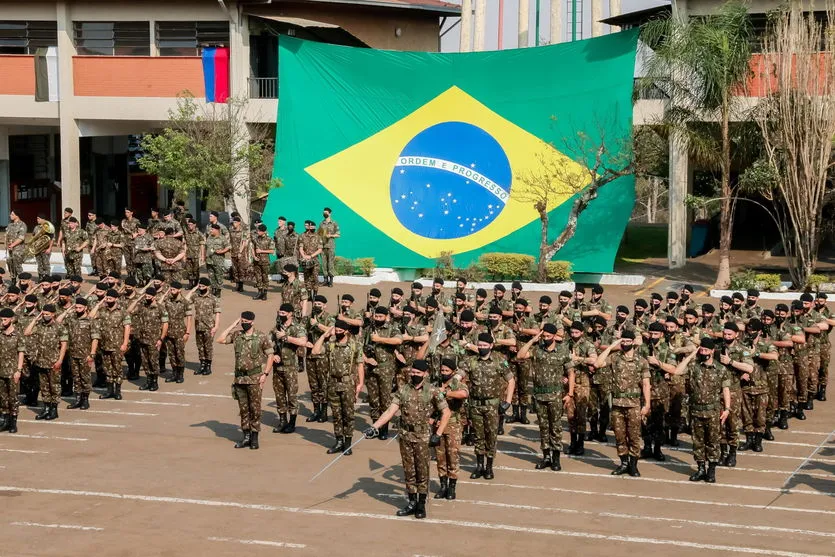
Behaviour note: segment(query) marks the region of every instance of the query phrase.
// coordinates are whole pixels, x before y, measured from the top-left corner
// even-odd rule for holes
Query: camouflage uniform
[[[412,494],[427,494],[429,481],[429,439],[431,432],[429,421],[436,413],[440,413],[449,407],[442,391],[425,383],[421,388],[417,389],[410,384],[403,385],[393,397],[391,403],[399,406],[401,417],[401,430],[399,436],[400,449],[407,493]]]
[[[306,367],[308,376],[308,380],[311,392],[311,400],[314,405],[324,405],[327,399],[328,363],[325,353],[316,355],[312,354],[307,354],[307,363]],[[304,319],[307,336],[310,343],[314,344],[324,332],[319,328],[319,324],[327,328],[333,325],[335,321],[334,317],[324,311],[315,315],[309,316]]]
[[[533,396],[536,401],[536,409],[539,427],[541,447],[543,451],[553,451],[562,452],[562,429],[563,397],[564,392],[563,379],[567,374],[568,370],[574,366],[566,343],[558,341],[554,350],[547,350],[539,346],[531,347],[531,366],[533,382]]]
[[[460,469],[459,458],[462,430],[466,410],[465,399],[445,398],[451,412],[449,420],[436,450],[438,474],[441,478],[457,479]],[[468,396],[469,390],[464,380],[456,374],[448,382],[440,387],[442,393],[464,390]]]
[[[67,328],[69,339],[67,354],[69,358],[73,384],[73,393],[78,394],[89,394],[92,390],[92,374],[91,365],[86,362],[91,353],[92,337],[94,326],[94,321],[86,315],[80,318],[72,310],[64,322]]]
[[[375,334],[387,338],[402,338],[399,331],[395,325],[390,322],[379,328],[374,326],[365,329],[366,337],[365,344],[366,350],[371,352],[371,357],[377,362],[377,366],[366,366],[366,374],[365,378],[371,417],[375,421],[391,405],[392,384],[394,377],[396,365],[396,359],[394,353],[396,347],[392,345],[375,343],[370,340],[371,335]]]
[[[415,358],[420,347],[424,343],[417,343],[413,341],[404,341],[397,349],[399,353],[403,356],[405,363],[398,374],[397,380],[399,385],[409,381],[408,374],[408,370]],[[427,326],[417,322],[404,326],[403,334],[413,337],[420,337],[427,334]]]
[[[21,334],[16,329],[10,333],[6,332],[0,333],[0,413],[7,419],[18,416],[19,407],[18,386],[13,377],[18,370],[18,354],[26,350],[25,342]]]
[[[259,331],[251,329],[248,333],[238,330],[229,334],[226,340],[226,344],[233,344],[235,356],[235,377],[232,387],[233,398],[238,401],[241,423],[242,432],[259,432],[261,424],[261,401],[262,391],[259,381],[267,358],[273,355],[273,346],[267,335]]]
[[[117,385],[121,385],[123,378],[123,370],[122,366],[123,354],[120,348],[123,342],[125,326],[131,326],[131,316],[117,304],[113,309],[102,306],[94,322],[92,338],[100,340],[98,348],[102,355],[103,365],[107,378],[107,382]]]
[[[155,301],[150,305],[146,305],[143,301],[138,305],[133,314],[132,321],[132,330],[139,344],[141,364],[145,371],[147,379],[156,378],[160,373],[159,351],[156,346],[161,337],[163,323],[168,323],[168,315],[164,308]]]
[[[307,264],[310,266],[304,266],[301,257],[301,252],[299,251],[299,261],[300,267],[303,271],[305,288],[314,294],[318,291],[318,285],[319,265],[318,258],[311,258],[312,264]],[[299,249],[304,249],[305,254],[311,254],[322,248],[322,241],[320,236],[314,232],[305,231],[299,239]]]
[[[234,225],[229,228],[229,239],[231,263],[231,276],[233,282],[242,282],[246,279],[249,257],[247,252],[241,253],[241,247],[244,241],[248,241],[252,239],[247,229],[242,224],[236,229]],[[273,249],[271,245],[269,249]]]
[[[828,383],[828,371],[830,360],[831,344],[830,335],[832,331],[832,326],[820,335],[820,363],[818,372],[819,376],[818,382],[820,387],[825,390]],[[832,319],[832,314],[829,307],[825,306],[817,310],[820,316],[821,320]]]
[[[675,437],[679,428],[683,425],[683,412],[686,394],[685,381],[684,376],[672,375],[669,380],[670,399],[666,419],[666,426],[673,429],[672,437]],[[687,347],[691,344],[690,340],[681,332],[677,332],[666,340],[671,350],[681,349]],[[667,362],[676,365],[682,357],[672,353],[672,361]]]
[[[276,398],[277,411],[279,415],[288,413],[292,416],[298,414],[298,380],[299,368],[296,345],[276,338],[277,330],[273,330],[271,336],[274,343],[274,352],[281,360],[273,365],[273,387]],[[303,325],[293,322],[287,329],[282,328],[287,337],[306,339],[308,335]]]
[[[50,259],[51,253],[51,249],[46,249],[39,253],[35,254],[35,258],[37,266],[37,272],[39,277],[44,277],[50,275],[51,269]],[[36,225],[35,229],[36,231],[38,227]]]
[[[153,249],[148,251],[149,248],[154,248],[154,239],[147,231],[145,234],[137,236],[134,242],[133,250],[134,252],[134,272],[137,282],[141,285],[146,284],[154,275],[154,253]]]
[[[221,309],[220,300],[209,291],[206,295],[200,295],[199,292],[191,298],[195,317],[195,336],[198,353],[198,358],[201,362],[206,361],[212,362],[213,356],[213,336],[210,329],[214,328],[216,315],[221,313]]]
[[[65,252],[64,258],[66,273],[68,276],[77,275],[81,276],[81,264],[83,256],[83,249],[78,248],[88,239],[87,234],[83,229],[77,228],[75,231],[67,230],[63,237]]]
[[[427,359],[430,365],[429,373],[431,381],[437,385],[440,380],[440,368],[442,359],[452,359],[458,367],[466,354],[465,350],[457,339],[450,338],[448,342],[442,342],[427,354]],[[462,419],[466,421],[467,416],[463,414]]]
[[[140,223],[138,219],[131,217],[130,219],[126,218],[121,220],[121,228],[124,233],[124,255],[127,275],[135,275],[135,255],[134,248],[135,242],[133,235],[135,234]]]
[[[821,332],[819,333],[807,333],[808,356],[807,387],[807,395],[806,400],[811,400],[816,397],[818,388],[819,373],[821,358],[821,343],[825,333]],[[818,311],[812,308],[804,316],[809,324],[803,326],[810,327],[815,326],[824,319]]]
[[[61,349],[61,343],[68,343],[69,337],[65,326],[56,323],[54,319],[49,324],[40,319],[35,325],[32,334],[34,341],[34,351],[30,352],[31,345],[27,342],[27,354],[31,354],[32,371],[38,374],[40,379],[40,391],[42,399],[45,404],[58,404],[62,386],[60,382],[61,369],[54,370],[53,366],[58,359]]]
[[[806,339],[806,343],[794,345],[793,352],[794,382],[795,383],[792,395],[792,400],[802,404],[804,408],[807,401],[810,367],[810,355],[809,334],[802,330],[813,325],[806,314],[798,317],[793,316],[784,323],[784,328],[788,327],[799,332],[791,334],[799,334],[802,332]]]
[[[108,273],[114,272],[121,273],[122,265],[123,247],[116,247],[115,245],[123,244],[124,240],[124,236],[122,232],[117,230],[111,230],[107,232],[106,239],[108,246],[105,256],[105,272]]]
[[[216,251],[225,249],[230,247],[230,242],[228,236],[219,235],[215,236],[210,236],[205,240],[206,262],[206,267],[211,286],[215,291],[220,289],[224,281],[225,265],[225,254],[217,254]]]
[[[253,265],[254,278],[256,289],[261,290],[265,290],[269,288],[270,253],[256,253]],[[273,241],[269,236],[257,234],[252,238],[254,250],[275,250]]]
[[[727,445],[731,447],[736,447],[738,443],[738,433],[741,426],[741,419],[742,397],[740,377],[743,374],[734,368],[730,364],[727,366],[731,377],[730,382],[731,407],[729,416],[722,429],[721,445]],[[727,355],[734,361],[754,365],[751,355],[751,349],[737,340],[729,347],[723,347]]]
[[[282,285],[281,290],[281,296],[282,302],[291,304],[294,308],[294,315],[295,319],[300,319],[302,314],[303,305],[309,298],[305,285],[298,277],[297,279],[292,282],[287,282]]]
[[[205,244],[205,237],[195,228],[193,232],[186,227],[183,232],[186,245],[186,255],[184,271],[184,278],[193,284],[200,279],[200,255],[202,246]]]
[[[280,252],[281,256],[279,263],[279,268],[282,269],[289,264],[298,265],[297,249],[299,240],[299,236],[294,230],[292,234],[285,232],[280,239],[281,239],[281,244],[276,243],[276,250]]]
[[[185,368],[185,342],[183,339],[187,330],[186,320],[194,314],[193,302],[186,300],[181,293],[175,300],[169,296],[165,301],[165,312],[167,313],[169,321],[169,326],[165,342],[165,351],[173,369]]]
[[[16,240],[24,240],[28,230],[27,226],[21,219],[16,222],[11,222],[7,225],[6,232],[6,238],[7,258],[10,276],[12,280],[16,280],[17,277],[22,271],[23,260],[25,248],[23,241],[10,250],[8,248],[8,244]]]
[[[720,432],[721,428],[720,417],[723,409],[722,394],[723,388],[731,388],[731,375],[726,367],[716,361],[710,365],[695,361],[690,363],[687,369],[686,378],[691,424],[694,460],[698,463],[717,463],[720,458]]]
[[[511,367],[516,378],[515,391],[513,395],[512,404],[526,407],[530,405],[531,401],[531,394],[529,389],[529,385],[531,373],[531,363],[529,359],[522,360],[518,360],[514,357],[511,361]],[[519,333],[519,329],[539,329],[539,323],[531,316],[526,314],[521,318],[515,318],[516,324],[516,344],[517,352],[526,343],[530,340],[530,336]]]
[[[792,401],[794,385],[794,368],[792,358],[792,348],[778,348],[779,359],[776,363],[777,372],[776,385],[773,392],[774,396],[772,402],[770,390],[769,407],[781,411],[788,411]],[[791,335],[803,335],[802,329],[796,324],[785,321],[781,324],[773,323],[768,329],[768,338],[773,341],[784,341],[791,340]],[[771,365],[767,371],[771,373],[773,369]],[[768,379],[771,381],[771,374]]]
[[[647,422],[643,431],[644,444],[651,449],[653,443],[660,446],[664,441],[665,428],[664,424],[665,416],[670,406],[671,392],[670,380],[667,373],[658,366],[651,365],[647,362],[650,373],[651,395],[650,413],[647,417]],[[675,366],[677,363],[673,348],[662,338],[656,345],[642,343],[639,347],[639,354],[643,359],[653,355],[662,364],[670,364]]]
[[[636,354],[631,358],[626,357],[623,353],[618,352],[610,355],[609,362],[612,373],[612,423],[617,445],[617,454],[621,457],[629,456],[637,459],[640,451],[641,417],[640,412],[643,380],[650,378],[649,366],[645,358]]]
[[[510,369],[507,361],[504,357],[491,353],[486,360],[475,356],[469,357],[461,366],[466,373],[470,389],[469,403],[470,419],[475,435],[475,455],[485,455],[489,458],[494,458],[496,451],[498,424],[499,419],[498,415],[499,405],[505,395],[503,388],[513,377],[513,373]]]
[[[102,246],[106,246],[109,229],[96,226],[94,235],[91,238],[95,241],[96,247],[95,254],[91,257],[94,263],[94,267],[100,276],[106,274],[106,264],[107,250]]]
[[[274,232],[273,239],[274,242],[275,256],[282,268],[281,260],[284,256],[283,251],[284,241],[287,235],[287,228],[282,229],[277,227]]]
[[[24,367],[20,384],[20,390],[26,397],[27,405],[35,405],[37,400],[39,385],[40,374],[34,368],[33,362],[38,350],[38,342],[34,334],[27,336],[22,334],[31,322],[37,315],[37,307],[31,312],[27,312],[24,306],[16,313],[17,317],[16,326],[23,336],[25,350]]]
[[[764,365],[769,367],[772,362],[777,363],[777,361],[768,361],[759,359],[759,355],[763,353],[777,353],[777,348],[768,341],[760,339],[752,348],[752,353],[754,364],[754,370],[750,375],[749,381],[742,381],[742,414],[743,430],[747,433],[764,433],[767,422],[769,384],[768,374]]]
[[[332,412],[334,427],[334,435],[338,438],[348,438],[352,437],[354,425],[354,406],[356,399],[357,365],[362,362],[361,348],[358,342],[350,338],[346,343],[340,343],[333,341],[329,341],[324,344],[324,356],[327,369],[327,392],[328,402]]]
[[[591,385],[591,376],[594,372],[594,367],[580,362],[576,367],[574,398],[566,410],[568,417],[571,432],[580,436],[585,435]],[[582,359],[596,357],[597,353],[593,344],[584,337],[576,341],[572,339],[568,341],[571,354]]]
[[[328,221],[323,220],[320,224],[317,232],[319,233],[322,239],[322,252],[321,256],[322,262],[322,272],[325,277],[335,275],[334,265],[335,249],[335,238],[326,237],[327,234],[339,234],[340,230],[338,225],[334,220]]]
[[[183,244],[181,240],[170,236],[166,236],[156,242],[156,250],[166,259],[175,259],[183,250]],[[184,264],[182,259],[172,264],[157,260],[158,267],[165,281],[170,284],[173,281],[179,281]]]

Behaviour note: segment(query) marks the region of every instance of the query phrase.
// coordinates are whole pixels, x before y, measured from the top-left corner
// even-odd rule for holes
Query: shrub
[[[566,282],[570,281],[572,276],[571,263],[564,261],[548,261],[546,264],[546,275],[548,282]]]
[[[755,277],[755,288],[766,291],[773,292],[779,291],[781,287],[781,278],[779,274],[757,274]]]
[[[757,288],[757,273],[752,270],[742,270],[731,275],[730,289],[739,291],[753,288]]]
[[[451,251],[442,251],[438,258],[436,258],[435,268],[432,273],[433,278],[438,277],[442,278],[445,280],[451,280],[458,277],[456,276],[453,258]]]
[[[533,273],[534,263],[534,257],[529,255],[508,253],[486,253],[479,256],[478,265],[484,269],[486,277],[491,280],[529,280]]]
[[[341,276],[350,276],[354,274],[354,266],[351,260],[347,258],[339,256],[334,256],[334,266],[335,274]]]
[[[374,258],[370,257],[365,258],[359,258],[354,261],[354,267],[363,275],[367,277],[371,276],[376,268]]]
[[[830,282],[830,278],[826,275],[818,274],[813,274],[808,277],[806,285],[807,288],[813,291],[819,291],[822,284]]]

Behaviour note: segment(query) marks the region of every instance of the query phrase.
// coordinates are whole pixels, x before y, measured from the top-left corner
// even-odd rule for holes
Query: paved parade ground
[[[162,384],[158,392],[137,391],[139,382],[124,385],[122,401],[92,399],[90,411],[68,410],[60,404],[58,421],[35,422],[35,408],[21,408],[18,434],[0,433],[0,495],[5,501],[0,522],[0,556],[68,556],[96,554],[109,556],[252,555],[573,555],[835,555],[835,402],[818,403],[805,422],[791,420],[789,431],[774,430],[776,441],[763,443],[764,453],[740,452],[737,468],[718,468],[716,485],[687,481],[694,466],[686,434],[678,450],[665,447],[667,462],[639,461],[642,478],[609,475],[617,460],[611,432],[609,446],[590,441],[582,458],[563,457],[561,472],[533,469],[540,454],[535,416],[530,425],[510,424],[499,440],[495,481],[468,480],[474,458],[471,447],[465,447],[457,501],[433,500],[438,481],[434,461],[426,520],[394,517],[394,512],[403,504],[404,492],[397,441],[365,440],[315,481],[308,481],[333,458],[324,451],[333,444],[332,424],[304,423],[311,410],[306,375],[300,375],[301,413],[296,434],[272,434],[276,417],[270,380],[265,389],[261,448],[257,451],[232,449],[239,436],[237,406],[231,397],[232,347],[216,345],[212,376],[192,376],[198,364],[193,340],[186,351],[188,365],[185,384]],[[278,297],[273,291],[268,302],[253,302],[251,291],[243,295],[224,289],[222,329],[247,308],[257,312],[256,327],[265,331],[274,321]],[[640,288],[609,288],[605,295],[610,302],[630,305]],[[323,288],[332,311],[337,293],[352,293],[361,305],[366,288]],[[354,440],[369,423],[367,405],[359,405]],[[392,284],[381,284],[385,301]]]

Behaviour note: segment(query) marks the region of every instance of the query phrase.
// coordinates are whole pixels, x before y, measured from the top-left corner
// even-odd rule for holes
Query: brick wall
[[[148,57],[126,56],[75,56],[73,60],[74,90],[76,96],[121,97],[174,97],[187,89],[197,98],[205,95],[201,58],[197,57]]]

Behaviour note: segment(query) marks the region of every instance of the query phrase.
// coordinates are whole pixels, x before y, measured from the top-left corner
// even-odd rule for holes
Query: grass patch
[[[627,263],[642,263],[648,258],[662,258],[667,256],[668,229],[666,224],[653,225],[643,224],[628,224],[617,254],[617,261]]]

